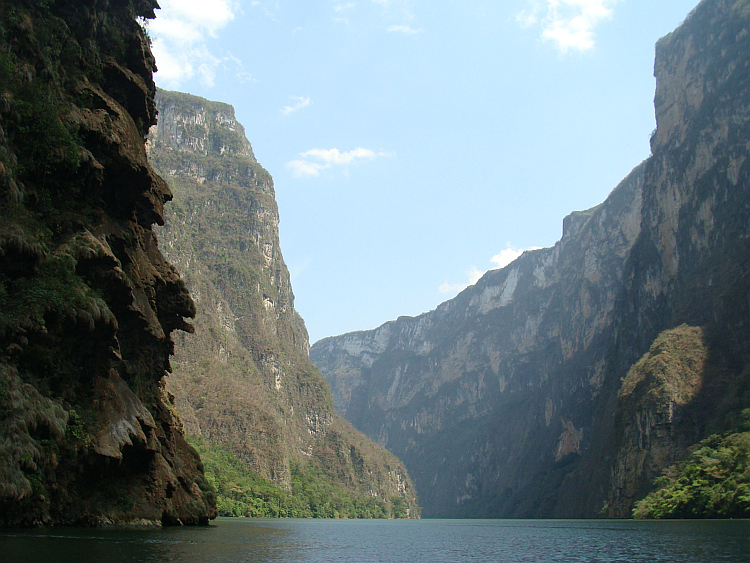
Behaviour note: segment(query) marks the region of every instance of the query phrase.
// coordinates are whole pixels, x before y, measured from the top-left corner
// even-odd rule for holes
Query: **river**
[[[728,521],[514,520],[313,520],[227,519],[221,518],[204,528],[102,529],[61,528],[0,531],[0,561],[19,563],[127,562],[256,563],[305,563],[480,562],[524,563],[573,562],[746,563],[750,562],[750,520]]]

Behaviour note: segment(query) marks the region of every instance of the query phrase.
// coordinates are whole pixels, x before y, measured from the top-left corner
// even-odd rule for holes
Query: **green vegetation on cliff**
[[[724,391],[725,398],[718,404],[713,404],[713,424],[707,427],[713,429],[714,433],[688,448],[685,454],[677,457],[678,461],[670,465],[653,482],[652,490],[643,498],[635,502],[632,512],[633,518],[646,519],[687,518],[750,518],[750,407],[750,369],[746,368],[738,376],[724,377],[730,381],[728,390]],[[687,419],[690,421],[711,419],[697,403],[698,414]],[[704,384],[711,394],[715,393],[710,381]]]
[[[686,459],[670,467],[664,476],[658,478],[655,482],[657,489],[635,504],[632,516],[639,519],[650,518],[750,518],[750,431],[725,435],[712,435],[694,447]],[[750,408],[744,413],[750,427]]]
[[[220,516],[251,517],[336,518],[406,518],[408,514],[404,501],[398,496],[388,499],[381,499],[371,496],[368,491],[362,491],[358,494],[351,492],[329,477],[317,462],[293,463],[291,469],[291,491],[286,491],[251,470],[229,450],[220,446],[206,444],[202,439],[192,438],[190,442],[200,454],[205,466],[207,479],[217,491],[217,505]]]
[[[304,323],[295,309],[289,273],[282,257],[278,232],[279,217],[272,178],[258,163],[231,106],[182,93],[158,91],[159,122],[149,135],[149,161],[168,181],[175,198],[165,211],[165,226],[157,231],[165,256],[179,268],[196,303],[195,332],[176,337],[172,376],[167,383],[188,435],[199,436],[206,470],[217,489],[219,511],[226,515],[326,517],[390,517],[394,515],[419,515],[414,489],[401,462],[353,428],[335,413],[329,386],[308,358],[309,343]]]
[[[706,329],[684,325],[660,333],[646,354],[631,367],[619,391],[616,418],[616,457],[613,472],[613,489],[608,505],[629,507],[609,516],[645,518],[729,518],[746,516],[750,507],[750,468],[748,456],[750,441],[750,370],[737,371],[728,366],[722,356],[709,348],[710,341]],[[726,340],[728,335],[720,331],[712,338]]]

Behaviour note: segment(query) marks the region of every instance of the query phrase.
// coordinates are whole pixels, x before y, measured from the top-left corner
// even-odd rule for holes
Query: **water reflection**
[[[745,563],[750,560],[750,521],[681,521],[659,522],[607,521],[525,521],[459,520],[388,521],[273,520],[218,519],[212,526],[202,528],[110,529],[68,529],[0,531],[0,561],[62,563],[94,561],[109,562],[281,563],[378,562],[454,563],[463,561],[516,563],[533,562],[619,562],[706,563],[718,561]]]
[[[245,562],[252,563],[285,560],[286,538],[292,534],[289,530],[246,526],[241,526],[242,521],[224,521],[207,527],[164,528],[144,529],[133,528],[119,529],[85,529],[69,528],[9,531],[0,533],[0,561],[32,563],[69,563],[85,561],[96,561],[109,563],[132,562]]]

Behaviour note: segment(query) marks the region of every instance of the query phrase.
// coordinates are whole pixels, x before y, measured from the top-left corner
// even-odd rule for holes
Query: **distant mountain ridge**
[[[625,517],[666,467],[685,456],[688,447],[713,432],[731,430],[741,410],[750,406],[749,362],[750,228],[750,3],[745,0],[703,0],[678,29],[656,44],[656,129],[651,141],[652,156],[634,169],[600,206],[565,217],[562,237],[554,247],[526,253],[505,268],[488,272],[481,280],[435,310],[414,318],[403,317],[374,329],[323,339],[313,346],[309,356],[330,383],[336,407],[355,426],[399,456],[410,469],[427,517]],[[693,360],[671,369],[684,356]]]
[[[419,513],[415,493],[403,463],[354,429],[334,412],[328,385],[308,359],[309,343],[304,323],[296,311],[288,271],[283,259],[278,239],[278,215],[272,178],[258,163],[231,106],[182,93],[159,90],[156,100],[160,120],[149,136],[149,159],[168,181],[175,196],[158,235],[165,255],[180,269],[196,304],[195,334],[176,339],[173,375],[167,382],[188,434],[231,451],[257,474],[291,491],[293,466],[313,464],[334,481],[363,498],[380,500],[385,511],[394,514],[396,505],[405,507],[413,517]]]

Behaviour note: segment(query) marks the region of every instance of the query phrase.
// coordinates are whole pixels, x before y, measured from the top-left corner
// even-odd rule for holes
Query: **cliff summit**
[[[174,372],[166,388],[173,394],[188,434],[201,442],[214,460],[231,454],[251,472],[286,492],[272,493],[282,499],[288,493],[303,501],[279,500],[285,507],[254,506],[262,501],[249,501],[254,485],[243,488],[216,472],[221,513],[227,515],[381,516],[415,516],[420,513],[414,490],[403,463],[354,429],[334,411],[328,384],[309,360],[309,342],[304,323],[294,307],[294,296],[279,242],[279,218],[272,177],[258,163],[231,106],[190,95],[160,90],[156,96],[160,119],[149,138],[150,161],[169,181],[175,195],[159,234],[166,256],[178,266],[196,303],[195,333],[176,337]],[[319,489],[319,499],[310,501],[313,489]]]

